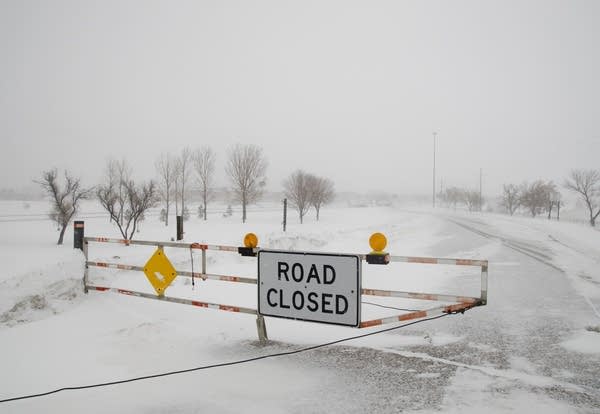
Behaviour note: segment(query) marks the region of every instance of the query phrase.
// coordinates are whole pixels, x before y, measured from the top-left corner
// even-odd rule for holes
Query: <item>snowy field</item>
[[[185,241],[238,246],[248,231],[259,235],[259,247],[290,250],[368,254],[368,236],[380,230],[389,237],[387,251],[394,255],[489,259],[489,304],[465,313],[298,354],[107,387],[63,392],[43,397],[0,404],[0,412],[74,412],[197,413],[414,412],[600,412],[600,232],[580,224],[487,214],[472,214],[399,207],[351,208],[339,205],[322,209],[320,222],[315,222],[312,211],[301,226],[291,210],[287,232],[282,232],[280,205],[266,204],[250,207],[247,224],[241,224],[239,212],[223,218],[221,205],[205,222],[193,216],[185,225]],[[233,361],[293,350],[379,330],[351,328],[265,317],[270,342],[263,346],[257,340],[255,316],[219,311],[107,293],[83,293],[84,254],[72,248],[72,227],[67,230],[64,246],[56,246],[57,227],[44,217],[48,204],[1,201],[0,206],[0,249],[4,270],[0,275],[0,399]],[[373,266],[363,264],[363,287],[479,296],[479,268],[407,264]],[[166,295],[238,306],[256,308],[256,287],[222,282],[177,277]],[[88,259],[142,266],[155,248],[92,243]],[[90,283],[153,293],[152,288],[142,272],[90,268]],[[256,278],[256,259],[225,252],[208,252],[207,272]],[[84,205],[86,236],[118,237],[118,232],[96,204]],[[167,229],[152,211],[135,239],[168,241],[175,235],[174,221]],[[200,270],[200,253],[182,249],[164,248],[177,270]],[[363,296],[363,301],[388,306],[422,308],[420,302]],[[363,303],[363,320],[395,314],[391,309]]]

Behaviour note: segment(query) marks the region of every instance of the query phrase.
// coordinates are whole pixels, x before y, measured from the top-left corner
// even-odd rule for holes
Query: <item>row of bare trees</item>
[[[215,161],[215,155],[210,147],[205,146],[194,151],[187,147],[183,149],[178,156],[167,153],[160,154],[155,163],[156,172],[158,176],[158,197],[163,203],[165,211],[164,217],[166,226],[168,226],[171,205],[174,200],[175,203],[175,215],[186,214],[186,202],[189,189],[189,182],[190,178],[194,172],[199,183],[205,212],[209,200],[210,200],[213,181]],[[206,212],[203,218],[206,219]]]
[[[283,182],[285,196],[290,202],[291,206],[295,208],[299,215],[300,223],[303,223],[303,218],[311,207],[315,207],[317,222],[319,219],[319,213],[322,206],[330,202],[334,196],[334,186],[332,181],[326,178],[320,177],[307,173],[302,170],[296,170]]]
[[[71,220],[78,212],[81,200],[88,199],[95,194],[102,207],[108,212],[110,220],[115,224],[124,239],[132,239],[146,211],[157,203],[155,182],[151,181],[146,183],[136,184],[131,178],[131,169],[125,161],[110,160],[107,166],[105,182],[97,187],[85,188],[80,184],[80,179],[72,176],[69,172],[65,171],[63,184],[61,183],[56,169],[43,172],[41,180],[36,181],[49,196],[52,207],[50,218],[59,225],[60,233],[57,244],[62,244],[66,228]]]
[[[167,226],[171,206],[174,201],[176,214],[185,214],[188,193],[193,184],[190,180],[193,176],[201,193],[203,217],[206,221],[207,206],[213,195],[216,157],[212,149],[205,146],[194,151],[185,147],[179,155],[162,154],[155,163],[158,180],[135,182],[132,177],[132,169],[125,159],[119,160],[108,160],[102,184],[91,188],[83,188],[79,179],[66,172],[62,185],[56,169],[44,172],[38,183],[51,198],[52,210],[50,217],[59,224],[60,232],[58,244],[62,244],[65,230],[71,220],[77,212],[81,200],[91,198],[94,194],[124,239],[132,240],[146,212],[160,202],[164,203],[166,213],[164,222]],[[247,217],[247,206],[259,200],[265,190],[267,162],[261,147],[253,145],[242,145],[238,144],[228,150],[225,171],[230,181],[233,199],[242,205],[242,220],[245,224]],[[304,181],[301,187],[306,189],[306,194],[289,197],[293,204],[301,207],[301,221],[309,206],[314,206],[318,220],[320,208],[333,198],[333,183],[327,179],[300,172]],[[300,188],[294,185],[288,188],[295,191]]]
[[[450,187],[439,194],[440,201],[445,205],[455,209],[459,205],[464,205],[470,212],[475,211],[481,211],[483,199],[482,201],[480,191],[464,189],[456,187]]]
[[[165,214],[165,223],[167,227],[171,204],[174,199],[176,215],[185,215],[187,210],[185,205],[188,197],[190,188],[196,183],[201,195],[203,218],[207,219],[208,203],[212,200],[214,192],[214,177],[216,162],[216,154],[210,147],[205,146],[195,150],[185,147],[178,156],[163,153],[156,161],[155,165],[158,178],[158,195],[164,206]],[[261,147],[253,145],[242,145],[238,144],[228,150],[228,155],[225,170],[232,186],[233,199],[242,205],[242,222],[247,220],[247,206],[259,200],[263,193],[266,183],[266,175],[267,162]],[[193,176],[194,182],[189,182]]]
[[[500,204],[511,216],[522,207],[534,217],[546,211],[550,217],[553,207],[560,205],[561,195],[554,183],[550,181],[538,180],[532,183],[522,183],[521,185],[507,184],[503,185],[503,192],[500,198]],[[570,172],[563,185],[567,189],[577,194],[586,206],[590,225],[595,227],[596,221],[600,214],[600,170],[592,169],[575,169]]]
[[[503,191],[500,201],[500,205],[505,208],[511,216],[521,208],[525,209],[532,217],[547,212],[549,217],[554,207],[557,206],[561,199],[561,195],[552,181],[537,180],[531,183],[525,182],[519,185],[511,184],[504,184]]]

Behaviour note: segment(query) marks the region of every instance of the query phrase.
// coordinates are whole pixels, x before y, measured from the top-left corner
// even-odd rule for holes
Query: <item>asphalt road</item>
[[[600,359],[597,354],[583,354],[567,350],[559,344],[584,329],[585,321],[592,321],[596,318],[586,301],[571,287],[565,274],[551,262],[553,253],[525,240],[510,240],[494,234],[472,222],[454,219],[443,224],[443,233],[453,235],[434,247],[439,256],[453,257],[457,251],[472,249],[487,243],[498,244],[490,258],[489,302],[487,306],[471,310],[464,315],[451,316],[398,331],[393,334],[426,337],[433,335],[460,338],[446,345],[425,344],[378,349],[335,346],[292,357],[287,361],[291,371],[300,366],[319,373],[321,386],[311,390],[310,398],[290,400],[288,408],[292,412],[375,412],[384,413],[422,411],[499,412],[529,412],[540,409],[544,412],[600,413]],[[276,344],[273,350],[286,347]]]

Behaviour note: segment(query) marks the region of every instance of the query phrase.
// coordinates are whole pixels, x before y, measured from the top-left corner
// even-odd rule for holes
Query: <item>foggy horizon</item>
[[[600,2],[521,2],[338,2],[109,2],[29,2],[7,1],[0,3],[0,133],[4,145],[0,155],[0,189],[28,186],[48,168],[68,169],[90,186],[101,181],[108,157],[128,159],[136,179],[154,178],[154,160],[163,152],[178,153],[185,147],[211,146],[217,155],[216,186],[228,186],[224,171],[227,148],[237,143],[259,145],[268,161],[267,191],[281,191],[283,180],[297,168],[332,179],[337,191],[432,194],[433,135],[436,131],[436,188],[454,186],[478,190],[480,167],[483,171],[483,192],[488,198],[500,195],[502,184],[545,179],[561,185],[572,168],[600,168],[600,105],[600,27]]]

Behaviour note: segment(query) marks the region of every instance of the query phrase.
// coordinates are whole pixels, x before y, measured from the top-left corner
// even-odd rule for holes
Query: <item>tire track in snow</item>
[[[551,258],[550,256],[533,248],[522,242],[520,242],[486,232],[460,221],[446,217],[445,219],[467,230],[486,238],[500,241],[507,247],[531,258],[566,275],[566,271],[550,262]],[[595,315],[600,319],[600,312],[596,307],[588,296],[580,292],[580,294],[584,299]]]
[[[530,386],[546,388],[559,387],[572,392],[581,393],[587,392],[583,387],[570,383],[556,380],[549,377],[529,374],[512,370],[503,370],[491,367],[480,366],[467,364],[462,363],[442,358],[435,357],[425,353],[406,351],[401,351],[389,348],[379,348],[375,347],[374,349],[384,352],[391,353],[408,358],[417,358],[431,362],[436,362],[461,368],[478,371],[484,374],[492,377],[501,378],[514,381],[518,381]]]
[[[452,219],[446,218],[449,221],[467,230],[489,239],[501,241],[505,246],[529,257],[554,269],[564,273],[564,270],[550,262],[551,258],[550,256],[529,246],[525,243],[512,240],[486,232],[461,222]]]

